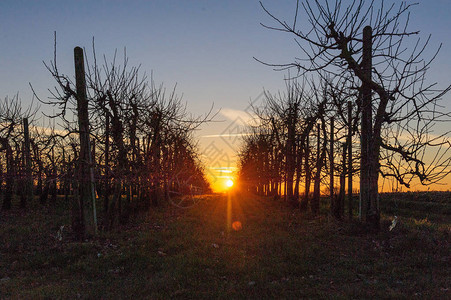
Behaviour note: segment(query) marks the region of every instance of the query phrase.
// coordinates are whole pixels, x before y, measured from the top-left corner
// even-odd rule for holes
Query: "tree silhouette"
[[[96,193],[103,203],[102,220],[99,227],[109,229],[119,222],[124,223],[139,209],[149,209],[151,204],[156,205],[168,198],[171,180],[176,174],[185,181],[189,179],[205,191],[209,189],[192,135],[193,131],[203,123],[211,119],[210,112],[203,116],[193,117],[186,112],[186,106],[176,92],[175,87],[168,92],[163,85],[156,85],[152,77],[149,81],[139,67],[130,67],[125,52],[123,60],[119,64],[116,53],[110,61],[104,55],[102,64],[98,63],[94,45],[91,57],[85,54],[87,114],[89,121],[89,140],[91,150],[89,154],[92,159],[87,166],[92,169]],[[58,67],[56,59],[56,38],[54,59],[45,65],[57,84],[51,92],[52,96],[47,100],[40,99],[41,102],[58,108],[56,114],[50,117],[60,119],[64,128],[57,134],[53,132],[51,139],[61,141],[48,158],[54,165],[59,164],[58,168],[52,167],[49,175],[58,172],[57,177],[62,181],[59,186],[63,186],[67,197],[83,185],[82,179],[76,178],[74,169],[87,159],[81,157],[81,144],[75,137],[82,129],[78,121],[81,116],[77,104],[79,92],[71,76],[63,75]],[[79,204],[75,203],[76,216],[81,209]],[[181,173],[182,167],[189,168],[189,172]],[[37,152],[41,151],[36,143],[32,143]],[[77,232],[77,219],[72,225]],[[40,172],[47,169],[43,165]]]
[[[419,31],[408,31],[408,27],[411,5],[403,1],[386,6],[384,1],[379,2],[359,0],[346,5],[341,1],[330,2],[317,0],[297,2],[294,21],[289,23],[275,16],[262,4],[263,9],[274,21],[276,25],[265,27],[294,35],[303,56],[287,64],[266,64],[281,70],[295,68],[299,77],[314,72],[322,77],[327,76],[339,90],[358,91],[356,96],[346,99],[354,102],[358,108],[361,120],[358,127],[361,138],[360,190],[362,201],[362,218],[375,229],[379,227],[378,182],[379,173],[385,177],[392,177],[408,188],[415,177],[424,185],[436,183],[449,173],[448,168],[451,162],[448,152],[450,145],[447,134],[433,135],[432,126],[438,121],[449,121],[449,114],[440,110],[438,100],[450,90],[451,86],[439,90],[435,84],[429,84],[426,79],[427,72],[437,53],[427,60],[424,58],[430,38],[425,41],[411,39]],[[297,22],[300,17],[306,18],[309,24],[309,28],[299,28]],[[436,148],[436,155],[428,155],[430,147]]]

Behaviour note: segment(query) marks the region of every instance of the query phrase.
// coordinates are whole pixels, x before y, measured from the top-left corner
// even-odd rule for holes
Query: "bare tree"
[[[325,84],[318,87],[313,83],[304,82],[300,84],[295,80],[286,80],[287,90],[283,93],[272,94],[266,91],[264,101],[260,107],[253,107],[254,112],[258,118],[258,126],[253,127],[252,134],[244,138],[244,146],[240,154],[240,180],[243,180],[261,194],[268,195],[270,190],[273,196],[283,194],[288,201],[296,207],[300,204],[302,209],[307,209],[309,201],[309,192],[313,169],[317,170],[314,183],[315,189],[315,201],[311,201],[313,214],[318,212],[320,184],[324,176],[325,146],[327,141],[323,136],[315,139],[318,146],[323,145],[320,150],[315,152],[311,150],[309,137],[319,120],[325,124],[328,104],[326,95]],[[306,191],[301,202],[299,190],[302,182]],[[284,191],[277,191],[280,186],[284,186]]]
[[[25,159],[26,158],[23,149],[24,139],[24,135],[23,119],[31,118],[35,113],[37,108],[33,108],[33,103],[27,108],[23,110],[18,94],[11,98],[6,97],[0,101],[0,151],[5,151],[6,170],[5,177],[6,186],[5,186],[2,209],[10,209],[12,204],[15,182],[20,181],[29,180],[31,175],[30,170],[26,168]],[[25,194],[24,188],[19,190],[21,198],[20,207],[25,208],[27,200],[31,201],[29,193]],[[28,191],[29,185],[26,190]]]
[[[423,58],[430,39],[423,41],[410,39],[420,32],[408,30],[411,5],[403,1],[386,6],[384,1],[353,1],[347,6],[340,0],[332,2],[316,0],[297,2],[294,21],[289,23],[275,16],[261,4],[267,14],[272,18],[276,25],[266,27],[291,34],[295,37],[303,57],[286,64],[267,64],[280,70],[294,68],[298,70],[298,77],[311,72],[325,74],[336,82],[341,82],[348,91],[359,90],[358,95],[352,99],[360,108],[361,158],[360,174],[362,205],[362,217],[372,228],[378,228],[380,215],[378,201],[378,175],[395,178],[408,188],[415,177],[423,184],[436,183],[449,173],[448,168],[451,162],[449,154],[450,143],[446,134],[432,135],[432,126],[438,121],[449,121],[449,114],[441,111],[438,100],[451,88],[438,89],[436,84],[429,84],[426,79],[427,72],[436,54],[427,60]],[[297,22],[303,15],[309,22],[309,28],[299,28]],[[427,155],[429,147],[436,147],[437,155]]]
[[[163,85],[156,85],[152,78],[148,81],[146,74],[141,72],[139,67],[130,66],[126,52],[120,63],[117,59],[117,52],[110,61],[103,55],[103,62],[99,64],[93,42],[93,51],[89,61],[85,51],[86,71],[86,108],[83,131],[90,134],[82,142],[93,145],[91,151],[82,151],[80,142],[72,140],[68,149],[61,147],[57,151],[63,153],[70,159],[60,162],[60,169],[65,170],[63,179],[67,188],[68,175],[73,177],[73,163],[86,160],[86,155],[90,155],[92,159],[88,166],[94,169],[91,175],[96,183],[97,194],[103,199],[103,228],[112,228],[118,221],[125,223],[134,211],[141,207],[148,209],[151,202],[156,205],[165,197],[171,175],[175,168],[175,161],[185,161],[191,168],[200,185],[208,185],[202,173],[202,166],[197,158],[195,144],[192,138],[192,132],[201,124],[211,119],[209,113],[199,117],[193,117],[186,112],[186,107],[174,89],[167,93]],[[62,139],[72,139],[83,127],[76,121],[81,118],[77,101],[79,97],[78,80],[76,85],[71,77],[61,73],[56,62],[56,40],[54,58],[46,66],[56,82],[56,87],[51,91],[52,95],[45,103],[59,108],[53,118],[59,117],[63,122]],[[81,182],[73,181],[72,188],[80,186]],[[177,154],[183,153],[183,160]]]

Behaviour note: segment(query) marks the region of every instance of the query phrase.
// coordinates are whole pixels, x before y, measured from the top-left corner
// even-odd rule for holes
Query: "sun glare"
[[[226,181],[226,186],[228,187],[232,187],[234,183],[233,181],[229,179],[229,180]]]
[[[209,171],[207,175],[207,179],[208,179],[214,192],[221,193],[229,191],[237,184],[233,182],[235,178],[236,167],[208,167]],[[232,184],[230,186],[229,180]]]

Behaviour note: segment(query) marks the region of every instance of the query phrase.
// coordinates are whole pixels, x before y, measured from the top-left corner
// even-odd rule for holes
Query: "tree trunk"
[[[72,171],[71,160],[70,154],[66,163],[66,159],[64,159],[66,167],[65,169],[66,173],[64,177],[64,190],[65,202],[69,201],[69,197],[71,192],[71,180],[73,175]]]
[[[317,215],[319,213],[320,203],[320,190],[321,176],[321,172],[324,162],[326,151],[326,145],[325,138],[322,147],[320,145],[320,136],[321,138],[320,129],[320,125],[317,125],[317,155],[316,170],[314,182],[314,192],[311,205],[313,215]],[[325,132],[325,125],[322,121],[323,132]]]
[[[343,143],[342,162],[342,171],[340,174],[340,187],[339,194],[336,201],[335,214],[334,213],[335,218],[336,218],[340,220],[343,218],[344,212],[344,207],[345,189],[346,181],[347,167],[346,162],[347,164],[347,147],[346,143]]]
[[[161,194],[161,185],[160,187],[161,180],[160,176],[161,172],[161,140],[160,127],[162,119],[161,113],[155,113],[154,120],[154,134],[152,138],[151,148],[153,167],[154,165],[154,179],[152,183],[151,202],[154,207],[158,205],[159,198]]]
[[[290,108],[288,123],[288,133],[286,147],[286,199],[288,202],[294,204],[295,200],[293,196],[293,185],[295,169],[294,157],[295,137],[295,121],[294,112],[291,112],[292,108]]]
[[[54,150],[54,148],[52,148],[52,170],[50,192],[51,190],[51,202],[53,206],[55,206],[57,198],[57,169],[55,161]]]
[[[338,218],[337,211],[336,213],[337,207],[337,205],[336,200],[334,196],[334,117],[331,117],[330,122],[330,149],[329,153],[330,169],[330,177],[329,181],[330,193],[330,205],[332,215],[333,215],[337,218]]]
[[[0,198],[3,199],[3,192],[4,178],[3,165],[1,161],[1,155],[0,157]]]
[[[14,168],[13,153],[11,147],[6,139],[1,140],[3,146],[6,150],[6,160],[7,166],[6,179],[6,183],[3,200],[2,207],[3,210],[7,210],[11,209],[12,205],[12,201],[14,188],[14,179],[15,175],[14,172],[15,172]]]
[[[48,196],[50,188],[50,180],[47,176],[46,179],[46,180],[42,191],[40,195],[40,203],[42,204],[46,204],[48,199]]]
[[[348,160],[348,165],[347,169],[348,175],[348,212],[349,220],[352,220],[353,216],[353,199],[352,188],[353,190],[352,177],[353,168],[352,161],[352,105],[351,101],[348,101],[348,130],[347,139],[346,144],[347,142]]]
[[[42,193],[43,181],[42,183],[43,169],[43,164],[40,151],[39,150],[36,144],[33,143],[33,147],[34,151],[38,166],[37,183],[35,195],[41,195]]]
[[[302,147],[298,147],[299,154],[297,155],[296,172],[296,179],[295,184],[294,197],[296,201],[296,204],[298,204],[299,198],[299,188],[302,171],[302,155],[303,151]]]
[[[110,174],[109,170],[110,156],[109,158],[110,149],[109,151],[110,145],[110,124],[109,115],[107,112],[105,123],[106,121],[105,136],[105,159],[104,180],[104,210],[105,216],[107,215],[109,207],[110,183],[109,185],[110,179]]]
[[[110,231],[113,227],[114,228],[117,218],[118,214],[119,216],[121,212],[121,205],[122,189],[122,185],[119,179],[114,184],[115,188],[114,189],[114,193],[112,199],[112,200],[108,209],[108,223],[107,227]]]
[[[301,202],[300,207],[301,210],[307,210],[307,209],[309,205],[309,197],[311,181],[311,177],[310,162],[309,163],[310,157],[310,150],[309,137],[308,132],[305,138],[304,151],[304,158],[305,180],[305,185],[304,196]]]

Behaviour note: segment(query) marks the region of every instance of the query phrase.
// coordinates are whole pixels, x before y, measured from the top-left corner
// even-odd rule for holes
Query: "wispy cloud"
[[[223,134],[205,135],[200,137],[205,138],[209,138],[226,137],[230,137],[247,136],[252,134],[250,133],[223,133]]]
[[[236,167],[208,167],[208,168],[213,176],[216,178],[224,178],[229,179],[233,177],[233,173],[235,173],[237,169]]]
[[[221,115],[230,120],[240,125],[253,125],[255,124],[257,119],[255,115],[242,110],[238,110],[229,108],[222,108],[220,112]]]

